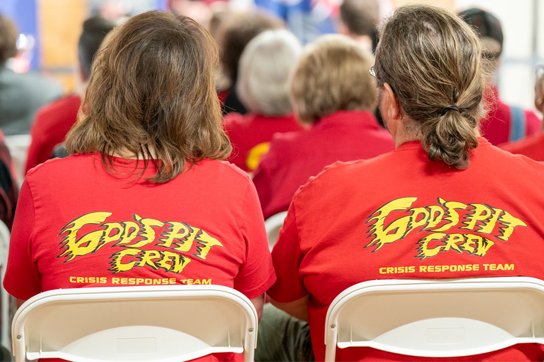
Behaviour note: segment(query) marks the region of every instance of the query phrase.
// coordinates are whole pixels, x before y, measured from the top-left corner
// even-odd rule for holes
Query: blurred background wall
[[[84,19],[99,12],[112,17],[130,16],[152,9],[167,9],[167,0],[0,0],[0,12],[16,21],[22,35],[20,39],[20,54],[17,65],[20,72],[29,69],[40,70],[49,73],[63,82],[66,92],[70,92],[76,87],[77,55],[77,42]],[[494,13],[502,23],[505,39],[501,68],[496,80],[503,100],[509,103],[532,108],[534,73],[535,66],[544,62],[544,28],[536,19],[544,19],[544,3],[539,0],[382,0],[384,11],[388,12],[395,7],[410,3],[426,3],[440,6],[456,11],[476,6]],[[255,0],[230,0],[237,9],[253,7]],[[312,4],[319,3],[326,9],[332,9],[342,0],[312,0]],[[303,0],[270,0],[278,2],[288,2],[290,6]],[[307,41],[312,38],[301,36]],[[325,29],[332,29],[330,24]]]

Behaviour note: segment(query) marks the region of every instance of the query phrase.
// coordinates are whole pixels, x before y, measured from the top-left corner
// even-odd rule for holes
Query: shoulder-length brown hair
[[[206,30],[192,19],[167,12],[147,12],[130,19],[115,31],[107,46],[101,50],[93,64],[92,72],[77,123],[67,135],[66,146],[70,153],[86,153],[101,152],[103,161],[109,170],[113,170],[112,155],[132,155],[137,159],[143,159],[145,169],[150,161],[155,165],[158,171],[148,181],[162,183],[171,180],[187,169],[187,162],[191,165],[205,158],[214,159],[225,159],[231,153],[231,146],[222,128],[222,119],[219,101],[214,86],[214,70],[218,60],[218,51],[215,42]]]

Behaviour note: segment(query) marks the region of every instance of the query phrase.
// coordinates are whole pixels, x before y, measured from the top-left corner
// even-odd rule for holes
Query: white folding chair
[[[234,289],[216,285],[196,286],[166,286],[153,286],[64,289],[44,292],[26,301],[19,309],[14,317],[12,330],[13,350],[16,362],[46,358],[59,358],[71,361],[85,362],[104,361],[147,361],[176,362],[190,360],[212,353],[244,353],[244,361],[252,361],[256,345],[258,321],[257,313],[251,301]]]
[[[282,226],[287,215],[287,211],[281,212],[270,217],[265,221],[265,226],[268,238],[269,248],[271,251],[277,240]]]
[[[326,361],[335,361],[336,348],[367,347],[404,355],[427,357],[454,357],[474,355],[498,350],[520,343],[544,343],[544,281],[526,277],[505,277],[501,278],[456,279],[427,281],[417,280],[378,280],[360,283],[349,288],[337,296],[328,309],[325,327]]]
[[[11,300],[12,299],[3,286],[9,251],[10,231],[3,221],[0,220],[0,284],[1,282],[0,291],[0,304],[1,302],[0,316],[1,320],[0,325],[0,343],[9,350],[11,350],[10,331],[10,306],[12,305]]]

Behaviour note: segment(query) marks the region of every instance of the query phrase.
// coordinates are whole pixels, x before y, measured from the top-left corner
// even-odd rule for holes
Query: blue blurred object
[[[153,7],[157,10],[167,10],[168,8],[168,0],[155,0],[155,7]]]
[[[289,28],[299,39],[304,44],[308,43],[314,40],[317,36],[328,33],[336,33],[335,23],[332,15],[338,10],[338,6],[331,1],[323,0],[255,0],[256,6],[267,11],[277,15],[285,20]]]
[[[0,13],[5,16],[13,20],[17,26],[20,34],[24,34],[27,36],[32,36],[35,41],[31,56],[29,58],[31,64],[31,68],[35,69],[39,68],[41,60],[40,43],[40,38],[38,35],[37,12],[36,0],[0,0]]]

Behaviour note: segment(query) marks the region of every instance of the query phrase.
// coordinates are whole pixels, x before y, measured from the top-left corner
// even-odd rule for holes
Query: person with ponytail
[[[325,359],[324,330],[327,309],[337,295],[354,284],[374,279],[434,279],[525,276],[544,279],[544,267],[538,255],[544,254],[544,195],[539,191],[544,181],[544,165],[524,157],[512,155],[497,148],[479,136],[479,121],[485,114],[484,92],[487,69],[478,37],[470,26],[454,14],[438,7],[415,5],[399,8],[381,27],[374,67],[369,71],[376,77],[381,111],[385,124],[396,144],[396,150],[372,159],[333,164],[298,190],[292,202],[278,241],[271,253],[278,279],[268,293],[272,303],[292,316],[309,321],[311,343],[316,361]],[[538,345],[521,344],[490,353],[458,358],[454,360],[503,361],[543,360],[544,356]],[[419,360],[412,356],[404,356],[367,348],[337,349],[337,361],[379,360],[384,361]],[[275,324],[267,315],[274,314],[266,307],[259,334]]]

